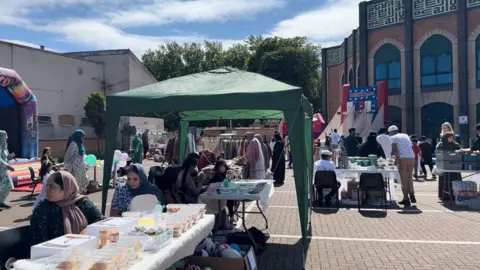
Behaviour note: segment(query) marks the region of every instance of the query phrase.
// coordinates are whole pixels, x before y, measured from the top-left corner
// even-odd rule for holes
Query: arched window
[[[400,50],[392,44],[387,44],[382,45],[375,54],[374,58],[375,76],[375,84],[380,81],[386,81],[388,86],[388,90],[389,94],[401,94],[401,57]]]
[[[346,74],[342,74],[341,81],[342,87],[345,83],[346,85],[345,75]]]
[[[434,35],[427,39],[423,44],[420,50],[421,60],[421,86],[426,88],[434,86],[451,86],[453,81],[452,68],[452,44],[449,39],[441,35]]]
[[[477,88],[480,88],[480,35],[479,35],[476,40],[476,82]]]
[[[348,78],[349,78],[349,82],[348,82],[350,85],[350,87],[355,88],[355,87],[353,79],[353,70],[354,69],[350,68]]]

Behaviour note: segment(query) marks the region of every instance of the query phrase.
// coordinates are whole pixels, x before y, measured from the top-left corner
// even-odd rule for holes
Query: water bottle
[[[159,227],[162,219],[161,216],[162,218],[163,208],[163,204],[162,206],[161,202],[157,202],[154,209],[154,221],[155,227]]]

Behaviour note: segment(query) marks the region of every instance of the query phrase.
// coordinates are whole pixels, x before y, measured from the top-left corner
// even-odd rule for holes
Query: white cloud
[[[349,36],[352,32],[352,30],[358,28],[359,20],[358,4],[364,0],[339,0],[335,1],[330,1],[317,9],[306,12],[289,19],[279,22],[268,35],[285,37],[304,36],[308,37],[313,42],[318,43],[324,47],[328,47],[341,44],[344,38]]]
[[[158,0],[149,5],[139,6],[135,6],[108,14],[111,23],[115,25],[127,26],[159,25],[177,22],[196,22],[219,21],[242,17],[248,17],[262,12],[266,12],[273,9],[283,7],[286,0],[192,0],[188,1],[168,0]]]
[[[97,21],[89,20],[82,20],[80,21],[69,21],[47,26],[43,28],[46,31],[61,34],[63,40],[73,44],[79,44],[94,49],[114,49],[130,48],[139,58],[148,49],[155,49],[160,45],[172,42],[184,43],[193,42],[202,42],[205,40],[217,40],[222,42],[226,48],[242,40],[217,39],[198,34],[169,36],[149,36],[130,34],[123,31],[115,27]]]

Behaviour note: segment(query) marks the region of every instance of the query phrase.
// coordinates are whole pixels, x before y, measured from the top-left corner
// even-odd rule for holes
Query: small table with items
[[[220,212],[224,206],[224,201],[229,200],[240,201],[241,205],[241,210],[239,211],[239,215],[242,219],[242,225],[253,244],[256,251],[255,242],[246,225],[245,214],[261,214],[266,222],[266,228],[268,228],[268,220],[265,213],[267,211],[269,200],[273,195],[274,192],[272,180],[240,180],[238,181],[232,181],[228,184],[228,188],[224,183],[214,183],[210,184],[206,192],[200,195],[199,202],[206,203],[217,200],[218,204],[218,211]],[[246,211],[245,203],[248,201],[255,201],[258,208],[259,208],[259,212]]]
[[[88,235],[69,234],[31,247],[31,260],[20,260],[14,263],[14,269],[20,270],[45,269],[145,269],[166,269],[179,260],[194,253],[195,248],[203,239],[209,235],[213,227],[215,219],[213,215],[205,215],[205,205],[197,204],[189,205],[167,205],[168,212],[158,216],[151,213],[128,212],[129,217],[115,218],[108,218],[99,222],[89,225],[86,230]]]

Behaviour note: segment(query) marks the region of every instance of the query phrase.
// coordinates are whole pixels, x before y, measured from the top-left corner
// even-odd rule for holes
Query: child
[[[418,180],[418,174],[419,160],[420,148],[418,145],[418,140],[416,136],[417,135],[411,135],[410,137],[412,144],[412,149],[414,153],[415,157],[414,172],[414,177],[417,182]]]
[[[33,209],[35,209],[40,202],[46,197],[46,192],[47,180],[50,175],[54,172],[53,167],[54,167],[53,163],[49,160],[48,159],[43,161],[39,174],[40,177],[42,177],[42,188],[34,203],[34,205]]]

